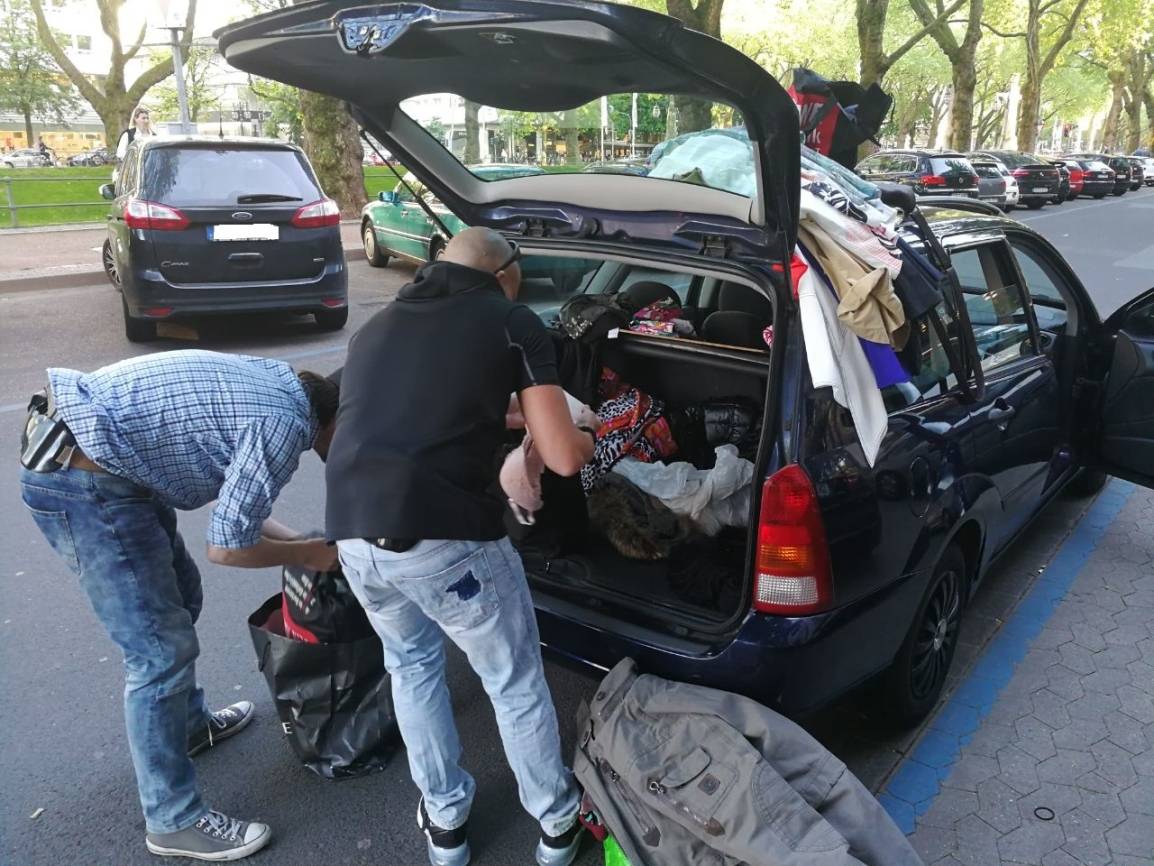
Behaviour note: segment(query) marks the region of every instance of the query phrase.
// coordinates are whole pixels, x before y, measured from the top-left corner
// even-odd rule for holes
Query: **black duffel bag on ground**
[[[389,677],[384,667],[380,639],[373,633],[345,642],[314,644],[285,637],[282,610],[282,595],[278,592],[249,617],[249,627],[259,665],[269,687],[288,743],[303,764],[318,775],[330,779],[353,778],[383,769],[400,742],[392,706]]]

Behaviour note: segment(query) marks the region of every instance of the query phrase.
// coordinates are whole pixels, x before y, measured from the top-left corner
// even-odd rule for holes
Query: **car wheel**
[[[11,169],[15,167],[13,163],[11,162],[5,162],[4,165],[7,168]]]
[[[1038,210],[1042,208],[1046,204],[1046,200],[1029,200],[1026,204],[1029,209],[1034,210]]]
[[[1106,195],[1106,193],[1095,193],[1093,196],[1094,199],[1097,200],[1103,199]]]
[[[104,165],[105,161],[103,157],[99,156],[93,156],[91,159],[91,165],[98,167]]]
[[[1096,495],[1104,488],[1110,477],[1105,471],[1091,468],[1084,468],[1070,483],[1066,489],[1076,498],[1086,498]]]
[[[343,328],[347,322],[349,313],[348,306],[344,307],[328,310],[314,312],[314,319],[317,327],[320,331],[329,332],[337,331]]]
[[[110,240],[106,239],[103,244],[102,249],[102,264],[107,277],[112,285],[119,290],[121,289],[121,282],[115,257],[112,249]]]
[[[363,225],[362,230],[362,241],[365,254],[370,266],[375,267],[385,267],[389,261],[389,256],[381,252],[377,242],[374,229],[371,221],[366,220]]]
[[[429,261],[434,261],[445,246],[445,241],[442,236],[434,234],[429,242],[428,251]]]
[[[926,592],[909,631],[893,663],[881,680],[884,712],[890,722],[898,727],[909,728],[924,719],[938,702],[955,654],[967,582],[966,561],[957,545],[949,545],[935,567]]]
[[[129,313],[126,301],[122,298],[122,308],[126,338],[131,342],[136,343],[153,341],[157,339],[157,322],[150,320],[134,318]]]

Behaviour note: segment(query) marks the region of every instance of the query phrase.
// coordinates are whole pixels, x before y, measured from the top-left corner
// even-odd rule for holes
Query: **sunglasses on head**
[[[511,251],[509,256],[505,262],[493,272],[496,273],[506,270],[515,263],[521,260],[522,254],[520,249],[516,242],[509,241]]]

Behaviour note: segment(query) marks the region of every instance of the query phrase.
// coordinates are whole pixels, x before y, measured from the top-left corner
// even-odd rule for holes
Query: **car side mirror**
[[[399,203],[399,197],[395,190],[380,191],[377,198],[382,202],[395,205]]]
[[[113,200],[115,197],[114,185],[110,183],[106,183],[99,187],[99,193],[104,200]]]

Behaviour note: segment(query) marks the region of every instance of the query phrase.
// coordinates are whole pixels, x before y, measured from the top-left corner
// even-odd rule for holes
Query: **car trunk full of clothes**
[[[594,460],[576,476],[564,479],[544,469],[540,477],[541,508],[528,519],[511,504],[505,522],[535,588],[584,602],[609,596],[650,613],[688,614],[694,618],[723,621],[744,607],[756,457],[760,440],[769,368],[768,345],[755,350],[661,337],[629,325],[587,342],[559,331],[556,338],[565,387],[572,396],[595,411],[600,425]]]

